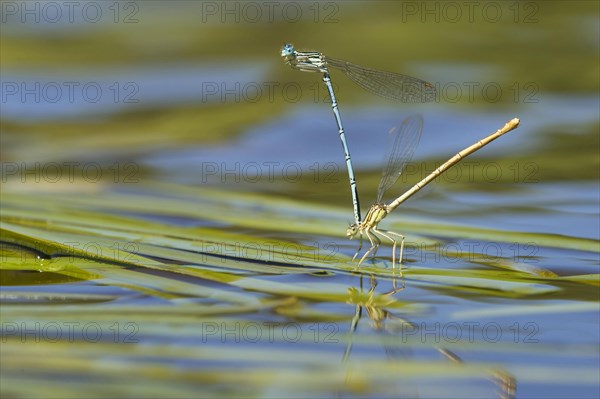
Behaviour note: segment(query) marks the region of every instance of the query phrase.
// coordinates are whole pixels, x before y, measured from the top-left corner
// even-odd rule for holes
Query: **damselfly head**
[[[346,233],[347,237],[351,239],[355,237],[358,233],[359,231],[359,227],[357,223],[351,223],[347,229]]]
[[[295,58],[295,50],[293,46],[293,45],[288,43],[283,46],[281,50],[281,55],[286,61],[290,61],[290,60]]]

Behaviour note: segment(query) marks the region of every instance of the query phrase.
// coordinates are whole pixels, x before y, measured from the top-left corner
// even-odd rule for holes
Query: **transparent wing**
[[[436,91],[434,85],[420,79],[405,75],[390,72],[386,72],[362,67],[349,62],[328,57],[325,57],[327,65],[342,71],[352,80],[357,84],[366,90],[380,96],[408,103],[428,102],[436,99]]]
[[[420,140],[423,127],[423,118],[419,115],[413,115],[405,118],[401,125],[391,129],[389,135],[387,151],[383,161],[385,164],[383,169],[382,176],[377,193],[376,203],[381,203],[384,194],[399,178],[405,166],[412,158],[414,152]]]

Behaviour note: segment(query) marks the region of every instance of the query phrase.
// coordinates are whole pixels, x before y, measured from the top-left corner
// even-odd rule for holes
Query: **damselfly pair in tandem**
[[[384,167],[375,202],[369,209],[364,220],[361,220],[359,197],[355,176],[338,106],[331,82],[329,67],[339,70],[360,86],[369,91],[381,96],[405,102],[425,102],[434,100],[436,94],[434,85],[425,81],[405,75],[362,67],[346,61],[335,59],[314,51],[301,52],[295,50],[291,44],[285,44],[281,51],[281,55],[287,64],[296,69],[307,72],[318,72],[322,74],[332,102],[332,107],[344,153],[349,177],[354,209],[354,223],[348,227],[346,234],[349,238],[360,237],[359,247],[353,258],[354,261],[361,251],[363,235],[369,239],[371,246],[358,261],[359,266],[369,254],[374,256],[381,243],[380,236],[392,241],[392,264],[395,269],[397,244],[400,240],[400,273],[403,256],[405,236],[388,230],[379,229],[378,224],[393,210],[462,159],[519,126],[520,120],[515,118],[508,122],[499,130],[459,152],[395,200],[388,204],[383,202],[383,196],[388,189],[396,183],[407,163],[411,160],[415,149],[419,143],[423,127],[423,118],[419,115],[407,117],[400,125],[390,130],[389,146],[384,161]]]

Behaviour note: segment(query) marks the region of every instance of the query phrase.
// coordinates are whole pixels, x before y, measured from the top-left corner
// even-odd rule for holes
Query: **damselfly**
[[[501,129],[459,152],[391,203],[387,204],[382,202],[384,193],[397,181],[405,166],[410,160],[415,149],[420,139],[423,126],[423,118],[417,115],[406,118],[400,126],[390,131],[390,143],[386,157],[382,177],[378,189],[375,203],[370,207],[364,221],[350,225],[347,230],[346,235],[351,239],[357,235],[361,236],[359,247],[353,258],[354,261],[362,248],[363,233],[369,239],[371,246],[360,259],[359,266],[370,253],[375,254],[381,242],[379,235],[393,242],[392,264],[395,268],[395,259],[397,244],[395,237],[400,239],[400,266],[402,262],[405,236],[388,230],[379,229],[378,225],[387,215],[437,177],[465,157],[478,150],[504,134],[518,127],[520,120],[515,118],[505,124]]]
[[[327,87],[332,103],[332,107],[344,153],[349,177],[353,202],[355,223],[359,224],[361,220],[359,198],[349,150],[346,140],[344,130],[329,73],[329,66],[339,70],[364,89],[381,96],[405,102],[425,102],[434,100],[436,92],[433,85],[422,80],[408,76],[390,72],[386,72],[362,67],[351,63],[326,56],[321,53],[313,51],[305,52],[296,51],[292,44],[285,44],[281,51],[281,55],[287,64],[294,68],[302,71],[323,73],[323,80]]]

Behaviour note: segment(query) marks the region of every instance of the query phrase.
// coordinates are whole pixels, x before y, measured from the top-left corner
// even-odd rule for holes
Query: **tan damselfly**
[[[362,248],[363,234],[369,239],[371,246],[360,259],[359,266],[370,253],[375,254],[381,242],[379,236],[386,238],[393,243],[392,264],[394,269],[397,244],[397,237],[400,241],[400,266],[402,262],[405,236],[388,230],[379,229],[378,225],[387,215],[437,177],[464,158],[488,144],[499,137],[518,127],[520,122],[516,117],[505,124],[501,129],[459,152],[395,200],[388,204],[382,202],[384,193],[397,181],[405,166],[410,160],[414,151],[420,139],[424,121],[420,115],[407,117],[400,126],[390,130],[390,143],[385,159],[386,164],[384,167],[375,202],[369,209],[364,220],[358,223],[354,223],[349,226],[346,234],[351,239],[359,234],[360,240],[359,248],[353,258],[353,262]]]

